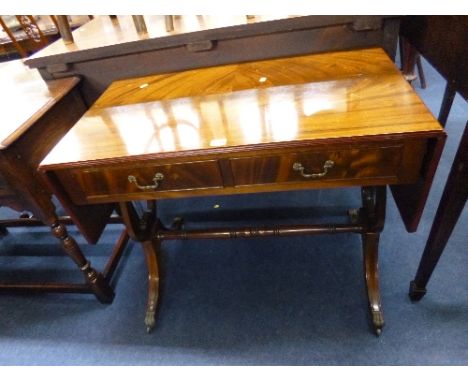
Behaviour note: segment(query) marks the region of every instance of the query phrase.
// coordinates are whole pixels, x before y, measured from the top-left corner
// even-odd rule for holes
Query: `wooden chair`
[[[147,33],[147,29],[146,24],[142,15],[132,15],[132,18],[136,29],[138,33]],[[174,31],[174,16],[172,15],[165,15],[165,23],[166,31],[169,32]]]
[[[10,29],[7,24],[0,15],[0,24],[2,28],[8,36],[16,51],[22,58],[26,58],[29,55],[43,48],[56,39],[57,33],[51,35],[50,33],[46,34],[39,26],[37,21],[33,15],[15,15],[16,18],[21,29],[22,33],[16,33]],[[58,26],[56,18],[53,16],[49,16],[54,24],[56,32],[58,30]]]

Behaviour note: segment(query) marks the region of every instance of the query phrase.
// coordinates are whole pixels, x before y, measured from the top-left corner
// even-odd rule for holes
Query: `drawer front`
[[[198,189],[217,188],[224,187],[217,160],[206,161],[170,164],[145,164],[114,168],[73,169],[57,174],[74,201],[78,203],[86,201],[100,200],[115,201],[135,198],[150,199],[160,193],[171,191],[178,191]]]
[[[351,148],[340,150],[320,150],[286,154],[281,154],[274,156],[268,156],[233,158],[230,162],[235,186],[241,186],[259,184],[295,182],[322,182],[339,181],[352,184],[353,180],[372,179],[397,179],[401,161],[403,149],[403,145],[394,145],[396,146],[378,147]]]
[[[78,204],[114,202],[133,200],[141,200],[251,192],[262,192],[312,188],[415,183],[418,179],[427,144],[426,140],[415,140],[372,144],[361,144],[325,146],[310,148],[302,147],[293,152],[280,150],[249,153],[243,152],[236,156],[225,153],[213,159],[194,160],[182,163],[165,163],[150,161],[104,164],[95,167],[63,169],[54,171],[54,175],[63,186],[74,203]]]

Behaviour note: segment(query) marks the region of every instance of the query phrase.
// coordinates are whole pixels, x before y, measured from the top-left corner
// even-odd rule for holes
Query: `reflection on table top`
[[[381,48],[330,53],[235,64],[124,80],[113,83],[86,114],[51,152],[41,165],[98,160],[141,155],[162,156],[177,151],[209,150],[239,146],[372,135],[440,131],[439,125]]]
[[[16,60],[4,63],[0,63],[0,84],[1,88],[0,97],[1,112],[0,127],[0,149],[6,148],[13,142],[35,121],[49,109],[78,82],[78,78],[69,78],[47,82],[44,81],[37,70],[32,70],[26,67],[21,60]]]
[[[248,19],[243,15],[236,16],[218,15],[214,16],[188,15],[174,16],[174,31],[167,32],[163,15],[144,15],[148,33],[142,34],[138,34],[131,16],[119,16],[115,19],[112,19],[108,16],[98,16],[73,32],[74,44],[65,44],[60,40],[55,42],[29,58],[31,59],[62,54],[113,45],[148,39],[218,28],[239,25],[284,18],[288,17],[287,15],[281,16],[270,16],[260,15]]]

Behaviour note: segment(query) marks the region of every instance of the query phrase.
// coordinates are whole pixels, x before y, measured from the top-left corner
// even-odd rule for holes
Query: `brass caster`
[[[377,337],[381,335],[382,329],[384,325],[384,320],[383,315],[381,311],[373,311],[371,312],[372,316],[372,322],[374,330],[374,334],[375,333]]]
[[[146,316],[144,321],[145,323],[147,333],[149,333],[154,329],[155,325],[155,312],[150,311],[146,313]]]

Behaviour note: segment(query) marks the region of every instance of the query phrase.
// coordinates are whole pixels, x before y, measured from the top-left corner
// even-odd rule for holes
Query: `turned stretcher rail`
[[[320,224],[315,225],[296,225],[267,227],[223,228],[191,230],[162,230],[157,232],[156,236],[158,240],[214,239],[223,239],[242,238],[257,237],[280,236],[306,235],[323,234],[354,233],[363,233],[363,229],[362,225],[339,224]]]

